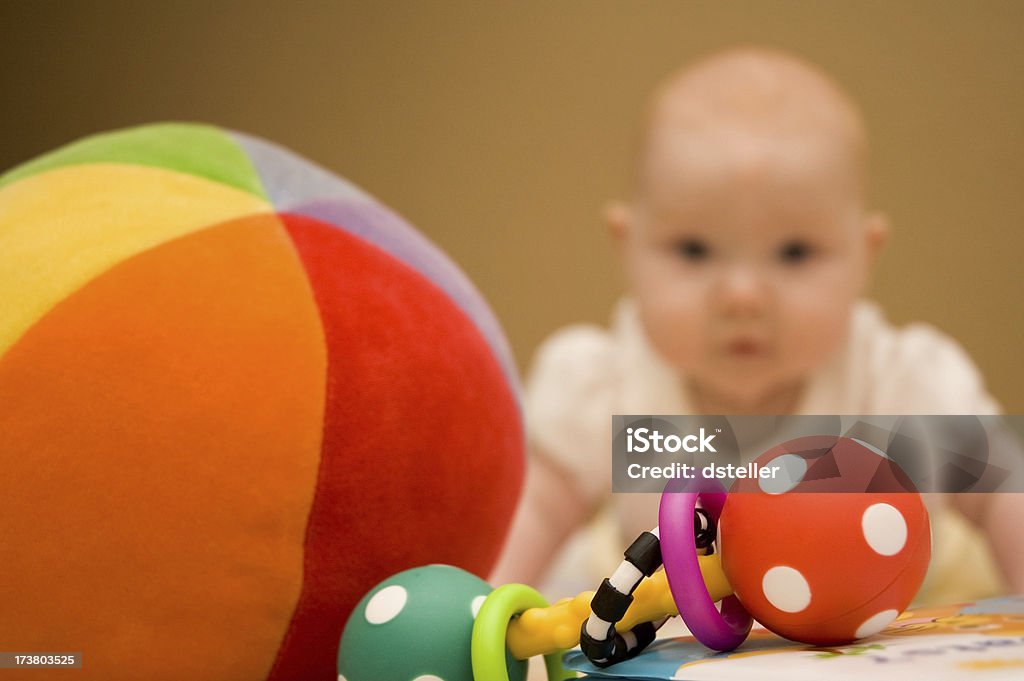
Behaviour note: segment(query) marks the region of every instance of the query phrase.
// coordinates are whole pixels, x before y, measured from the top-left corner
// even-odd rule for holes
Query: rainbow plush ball
[[[0,639],[9,651],[83,651],[82,679],[335,679],[337,643],[346,620],[361,596],[387,576],[422,563],[449,563],[484,576],[496,559],[517,498],[523,471],[521,422],[509,352],[491,312],[464,276],[439,250],[396,215],[350,184],[270,143],[214,127],[168,123],[89,137],[0,175],[0,325],[0,536],[5,547],[0,575]]]

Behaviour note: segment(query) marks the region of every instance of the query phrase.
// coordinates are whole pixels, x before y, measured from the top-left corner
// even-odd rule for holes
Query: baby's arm
[[[984,493],[962,493],[950,495],[952,503],[964,516],[986,534],[994,556],[1010,587],[1015,593],[1024,594],[1024,533],[1020,530],[1024,521],[1024,493],[1007,491]],[[995,421],[988,426],[988,466],[977,486],[983,489],[1024,490],[1024,445],[1004,421]]]
[[[510,532],[498,564],[492,574],[489,582],[496,586],[508,583],[522,583],[535,585],[542,579],[558,550],[573,531],[582,525],[591,515],[588,501],[571,482],[570,476],[547,456],[534,449],[529,464],[524,492],[516,513]]]
[[[524,388],[524,411],[530,451],[525,488],[504,551],[492,576],[494,585],[511,582],[537,584],[566,538],[589,518],[608,492],[605,481],[610,479],[610,458],[608,454],[612,407],[615,394],[614,344],[608,332],[593,326],[575,325],[556,332],[539,347]]]
[[[1013,592],[1024,595],[1024,534],[1021,530],[1021,526],[1024,521],[1024,493],[964,493],[951,495],[953,504],[970,520],[987,534],[993,553]]]
[[[992,415],[1000,413],[1001,408],[985,387],[980,372],[965,352],[955,341],[926,325],[915,324],[896,331],[879,326],[868,362],[877,368],[871,377],[875,382],[871,413],[886,414],[908,413],[961,415],[965,414]],[[954,493],[948,495],[948,502],[976,527],[985,533],[997,562],[1011,589],[1024,594],[1024,503],[1024,494],[1009,492],[985,493]],[[981,481],[975,486],[979,489],[1024,490],[1024,448],[1015,433],[1005,424],[988,422],[988,466]]]

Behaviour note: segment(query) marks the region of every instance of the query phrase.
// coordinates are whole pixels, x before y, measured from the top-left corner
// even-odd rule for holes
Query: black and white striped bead
[[[656,623],[649,622],[641,623],[629,631],[621,634],[615,630],[615,624],[622,619],[633,600],[633,592],[644,578],[652,575],[662,564],[658,530],[656,526],[652,531],[641,534],[624,553],[625,558],[610,578],[604,579],[591,603],[592,616],[581,626],[580,645],[583,652],[591,662],[600,667],[605,667],[629,658],[638,653],[655,639]]]
[[[659,530],[656,526],[651,531],[642,533],[625,551],[623,560],[610,578],[604,579],[591,602],[591,616],[581,625],[580,644],[582,652],[595,666],[605,667],[635,656],[654,640],[657,631],[669,618],[663,618],[655,622],[644,622],[621,634],[614,627],[623,617],[633,601],[633,593],[644,578],[650,577],[662,564]],[[701,554],[712,553],[716,532],[715,524],[703,509],[697,508],[694,517],[695,549]]]

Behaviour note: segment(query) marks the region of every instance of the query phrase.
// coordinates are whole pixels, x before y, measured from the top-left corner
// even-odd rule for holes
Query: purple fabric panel
[[[475,324],[489,344],[499,361],[513,389],[519,390],[518,376],[509,346],[501,329],[486,303],[466,276],[441,250],[396,214],[370,198],[363,200],[319,200],[278,211],[306,216],[334,225],[370,242],[413,268],[444,291],[465,313]]]
[[[312,162],[277,144],[241,133],[231,132],[230,134],[248,155],[263,185],[264,190],[270,202],[278,212],[286,212],[293,206],[304,204],[312,200],[327,198],[374,201],[371,197],[354,185]]]

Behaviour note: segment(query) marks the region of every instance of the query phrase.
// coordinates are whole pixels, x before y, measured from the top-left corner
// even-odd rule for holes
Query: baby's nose
[[[758,316],[764,312],[769,302],[769,287],[765,279],[757,269],[749,266],[734,266],[725,272],[720,283],[718,296],[721,310],[726,316]]]

